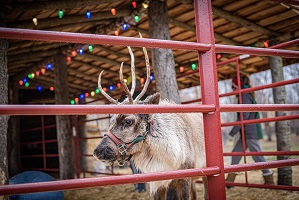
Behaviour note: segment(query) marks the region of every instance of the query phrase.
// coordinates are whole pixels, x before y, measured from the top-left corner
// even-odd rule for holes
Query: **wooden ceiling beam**
[[[106,57],[95,55],[89,53],[85,53],[84,55],[83,53],[83,57],[91,59],[96,61],[100,61],[106,63],[116,66],[120,66],[121,63],[113,60],[107,59]],[[138,69],[140,68],[135,68],[137,72],[144,73],[144,70]],[[124,67],[129,67],[129,68],[132,66],[125,64],[124,63]],[[111,73],[115,75],[116,73],[118,76],[118,72],[115,72],[111,71]]]
[[[268,36],[275,37],[279,36],[279,33],[276,32],[271,30],[252,22],[251,21],[241,17],[234,15],[233,15],[229,12],[221,9],[214,6],[212,6],[212,8],[213,14],[226,19],[229,21],[234,22],[253,31],[260,33],[261,33]],[[192,0],[178,0],[175,2],[179,2],[193,7],[194,5],[194,1]]]
[[[176,20],[171,17],[169,17],[169,23],[173,24],[173,25],[181,28],[195,33],[196,31],[196,27],[194,27],[182,22],[180,22]],[[242,44],[235,41],[222,35],[215,32],[214,33],[214,37],[228,44],[239,46],[243,45]]]
[[[49,43],[51,44],[34,45],[29,47],[17,49],[12,51],[8,51],[8,56],[12,58],[13,57],[19,54],[24,54],[29,53],[34,54],[38,52],[44,51],[46,49],[45,51],[48,51],[50,49],[58,48],[70,45],[67,43]]]
[[[212,8],[213,14],[218,15],[218,16],[226,19],[232,22],[234,22],[253,31],[267,35],[273,37],[279,36],[279,33],[276,32],[259,25],[239,16],[233,15],[231,13],[221,9],[214,6]]]

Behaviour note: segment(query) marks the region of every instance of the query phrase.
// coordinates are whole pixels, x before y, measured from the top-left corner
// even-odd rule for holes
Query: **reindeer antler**
[[[132,80],[132,84],[131,91],[129,91],[128,87],[123,78],[123,61],[121,64],[119,72],[120,80],[122,87],[128,97],[129,102],[132,104],[136,104],[145,93],[149,84],[150,80],[150,67],[149,60],[146,48],[144,47],[143,46],[143,50],[145,57],[146,66],[147,74],[147,78],[143,89],[139,95],[138,95],[134,101],[133,96],[135,90],[136,84],[135,66],[134,61],[134,55],[130,46],[127,46],[128,49],[131,57],[131,62]],[[102,93],[111,103],[118,104],[118,101],[109,96],[102,88],[101,85],[101,76],[103,72],[104,71],[102,71],[99,76],[98,83],[98,88],[100,89]],[[139,32],[140,38],[142,38],[142,36]]]
[[[109,96],[102,88],[101,85],[101,76],[104,71],[104,69],[100,74],[98,80],[98,87],[103,95],[108,99],[111,103],[118,104],[118,101]]]
[[[144,47],[143,46],[143,50],[145,57],[146,67],[147,73],[147,77],[146,81],[144,85],[144,87],[140,94],[138,95],[134,101],[134,103],[138,102],[140,99],[145,93],[149,84],[150,80],[150,67],[149,60],[146,48]],[[139,32],[140,38],[142,38],[141,32],[140,34]]]
[[[129,102],[133,104],[134,102],[131,94],[125,82],[124,83],[122,68],[123,70],[123,61],[121,64],[119,73],[120,77],[120,81],[123,88],[128,97],[129,101]],[[133,77],[132,78],[133,80]]]

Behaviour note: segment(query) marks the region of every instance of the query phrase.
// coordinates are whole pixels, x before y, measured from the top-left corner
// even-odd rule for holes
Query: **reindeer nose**
[[[112,148],[108,147],[110,146],[106,146],[104,147],[98,147],[94,150],[93,155],[99,159],[102,160],[110,160],[110,159],[115,157],[116,155]]]

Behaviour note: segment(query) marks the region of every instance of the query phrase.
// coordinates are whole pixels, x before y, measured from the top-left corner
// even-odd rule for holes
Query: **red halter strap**
[[[146,132],[142,135],[137,136],[133,141],[128,143],[124,143],[120,142],[120,141],[116,136],[109,132],[108,132],[103,136],[108,136],[108,138],[109,138],[115,143],[117,147],[119,152],[122,156],[121,160],[118,161],[120,166],[123,166],[125,163],[126,162],[130,160],[133,155],[131,154],[126,160],[126,153],[129,148],[135,144],[145,139],[147,134],[149,133],[154,137],[158,137],[154,134],[153,133],[152,126],[153,124],[153,120],[150,124],[149,122],[146,128]]]

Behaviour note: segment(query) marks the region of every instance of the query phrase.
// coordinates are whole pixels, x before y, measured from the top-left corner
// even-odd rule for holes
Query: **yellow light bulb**
[[[34,17],[32,20],[35,26],[36,25],[38,24],[37,18]]]

